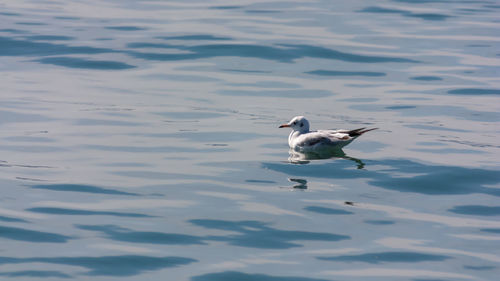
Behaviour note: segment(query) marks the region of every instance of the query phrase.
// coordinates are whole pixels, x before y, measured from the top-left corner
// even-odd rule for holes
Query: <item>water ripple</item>
[[[13,240],[24,241],[39,243],[66,243],[70,239],[72,239],[72,237],[55,233],[46,232],[40,231],[30,230],[22,228],[2,226],[0,226],[0,237]]]
[[[99,194],[122,195],[131,195],[136,196],[140,194],[121,191],[99,187],[87,185],[69,184],[52,184],[50,185],[37,185],[31,186],[31,188],[38,189],[42,189],[55,191],[72,192],[79,192]]]
[[[85,275],[96,276],[119,276],[123,277],[137,275],[145,271],[159,270],[165,268],[183,266],[197,261],[195,259],[180,257],[159,257],[132,255],[121,255],[123,256],[77,257],[43,257],[21,258],[0,257],[0,264],[13,264],[36,263],[67,265],[83,267],[89,270]]]
[[[264,274],[250,274],[242,272],[232,271],[226,271],[224,272],[210,273],[196,276],[192,277],[190,281],[225,281],[234,280],[257,281],[329,281],[325,279],[320,279],[304,277],[288,276],[280,276]]]
[[[192,224],[209,229],[216,229],[220,230],[233,231],[239,233],[225,236],[209,236],[208,239],[218,241],[224,241],[236,246],[267,249],[285,249],[303,246],[294,241],[338,241],[350,239],[350,236],[336,234],[302,231],[280,230],[272,227],[265,223],[257,221],[231,221],[207,219],[195,219],[190,221]]]

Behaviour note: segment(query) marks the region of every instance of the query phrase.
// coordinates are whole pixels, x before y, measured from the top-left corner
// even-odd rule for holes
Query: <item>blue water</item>
[[[500,1],[425,0],[363,1],[7,1],[0,4],[0,280],[146,280],[213,281],[426,280],[497,280],[500,270],[500,143]],[[288,131],[277,127],[297,115],[307,115],[313,129],[379,127],[359,138],[341,152],[317,156],[289,155],[287,143]]]

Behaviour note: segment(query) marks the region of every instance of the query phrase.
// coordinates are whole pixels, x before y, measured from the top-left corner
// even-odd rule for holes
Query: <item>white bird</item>
[[[301,152],[313,152],[326,149],[340,149],[348,144],[361,135],[369,131],[377,129],[377,128],[368,129],[362,128],[351,130],[324,130],[310,131],[309,128],[310,128],[308,120],[303,116],[296,116],[289,122],[278,127],[280,128],[289,127],[293,129],[289,136],[288,143],[291,149]]]

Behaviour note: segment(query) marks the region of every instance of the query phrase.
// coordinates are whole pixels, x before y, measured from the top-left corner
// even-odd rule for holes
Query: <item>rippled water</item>
[[[436,0],[344,1],[53,1],[1,1],[0,6],[0,131],[0,243],[0,278],[22,280],[178,280],[201,281],[225,280],[296,281],[343,280],[494,280],[500,272],[499,138],[500,106],[500,3],[496,1]],[[377,131],[367,133],[330,159],[289,161],[287,131],[276,127],[296,115],[307,115],[313,128],[337,128],[380,127]]]

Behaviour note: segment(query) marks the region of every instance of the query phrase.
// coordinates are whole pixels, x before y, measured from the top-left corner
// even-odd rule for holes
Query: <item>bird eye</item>
[[[296,125],[297,122],[293,122],[293,125]]]

